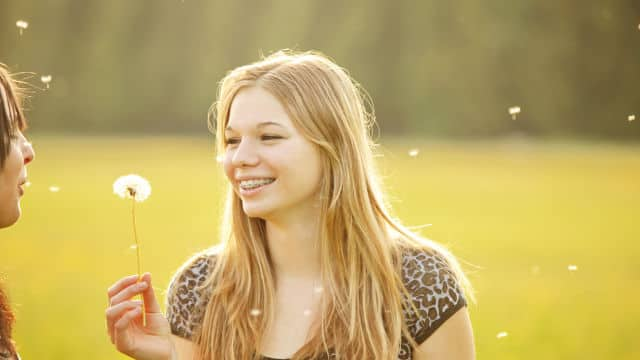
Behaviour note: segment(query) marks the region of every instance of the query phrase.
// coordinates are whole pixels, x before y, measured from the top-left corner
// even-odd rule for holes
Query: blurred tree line
[[[32,72],[37,75],[30,81],[43,88],[32,97],[29,114],[34,130],[43,132],[120,133],[204,132],[206,111],[215,97],[217,84],[228,70],[282,48],[321,50],[347,69],[372,94],[382,134],[411,134],[476,137],[512,134],[640,139],[640,4],[639,0],[581,1],[489,0],[419,1],[397,0],[271,0],[135,0],[0,0],[0,59],[15,72]],[[507,111],[514,105],[523,110],[513,121]],[[21,36],[15,23],[20,19],[29,23]],[[40,75],[52,75],[49,90],[40,81]],[[633,114],[639,119],[628,121]]]

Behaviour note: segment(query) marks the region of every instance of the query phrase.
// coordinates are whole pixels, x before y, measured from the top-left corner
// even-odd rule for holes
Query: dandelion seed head
[[[18,20],[16,23],[16,26],[22,30],[27,29],[29,25],[27,21],[22,20]]]
[[[122,198],[132,198],[139,202],[145,201],[151,195],[151,187],[149,182],[144,178],[138,175],[132,174],[118,177],[113,184],[113,192]]]
[[[43,83],[47,84],[51,82],[52,78],[52,76],[50,75],[42,75],[40,79],[42,83]]]
[[[250,315],[256,317],[256,316],[260,316],[262,312],[261,311],[261,310],[255,308],[250,310]]]
[[[518,106],[513,106],[508,109],[508,113],[512,116],[512,119],[515,120],[517,115],[521,113],[521,108]]]
[[[515,107],[510,107],[508,110],[510,115],[520,114],[519,113],[521,112],[521,108],[518,106],[513,106]]]
[[[627,118],[628,121],[631,122],[635,120],[635,118],[636,118],[634,114],[630,115]]]
[[[502,332],[500,332],[495,336],[499,339],[504,338],[508,336],[508,333],[504,331]]]
[[[577,271],[578,269],[577,265],[568,265],[568,270],[571,271]]]
[[[55,186],[50,186],[49,189],[50,192],[56,193],[60,191],[60,187],[53,185]]]
[[[414,149],[416,148],[409,150],[408,155],[411,157],[417,157],[417,156],[419,153],[419,149]]]

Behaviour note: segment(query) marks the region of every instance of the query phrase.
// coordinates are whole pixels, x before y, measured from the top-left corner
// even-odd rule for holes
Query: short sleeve
[[[201,325],[206,307],[208,303],[210,295],[210,291],[201,287],[208,278],[211,267],[211,255],[202,254],[198,254],[185,263],[176,273],[170,283],[167,295],[166,306],[166,316],[169,322],[172,334],[191,340]]]
[[[436,252],[428,252],[424,250],[407,250],[403,255],[402,272],[403,282],[409,293],[415,309],[406,302],[404,312],[409,331],[417,344],[421,344],[430,336],[448,319],[460,309],[467,305],[466,299],[454,273],[444,256]]]

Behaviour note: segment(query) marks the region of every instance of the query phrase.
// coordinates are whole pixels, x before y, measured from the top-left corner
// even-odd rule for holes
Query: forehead
[[[292,122],[282,104],[272,94],[260,87],[251,87],[240,90],[237,94],[232,102],[227,123],[227,128],[231,128],[236,131],[246,129],[252,129],[265,122],[271,122],[279,124],[287,128],[293,127]]]

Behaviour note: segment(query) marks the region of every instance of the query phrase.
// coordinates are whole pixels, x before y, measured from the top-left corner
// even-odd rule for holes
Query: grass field
[[[380,147],[382,171],[395,214],[408,225],[433,224],[421,233],[446,245],[466,263],[479,301],[470,307],[479,359],[640,359],[640,306],[640,145],[630,145],[502,141],[498,142],[432,142],[395,139]],[[136,271],[135,253],[131,250],[130,203],[112,195],[111,185],[120,174],[137,173],[150,179],[153,189],[151,197],[137,208],[143,267],[154,275],[156,289],[163,292],[173,272],[191,253],[216,243],[223,185],[210,138],[95,138],[33,136],[37,156],[29,171],[31,184],[23,201],[24,216],[15,227],[0,232],[0,271],[18,316],[16,337],[23,359],[122,359],[111,346],[105,333],[104,314],[107,287],[118,278]],[[413,147],[420,151],[414,158],[406,153]],[[49,186],[59,186],[59,192],[50,192]],[[568,265],[577,265],[577,271],[568,271]],[[499,332],[507,332],[507,337],[497,338]]]

